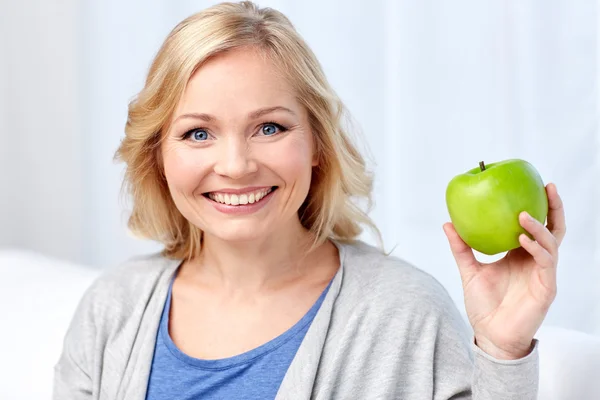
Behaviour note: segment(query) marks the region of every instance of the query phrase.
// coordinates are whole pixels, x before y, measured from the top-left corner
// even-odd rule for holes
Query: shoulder
[[[168,278],[175,270],[181,261],[166,258],[159,254],[152,254],[136,257],[114,266],[108,268],[95,280],[85,293],[81,301],[79,308],[80,317],[92,318],[96,320],[108,318],[110,319],[117,318],[122,314],[126,318],[128,313],[142,303],[146,302],[162,281],[166,282]]]
[[[163,292],[180,261],[171,260],[158,255],[151,255],[133,259],[108,269],[103,272],[84,293],[71,320],[63,341],[63,352],[56,366],[57,375],[66,381],[70,381],[83,372],[84,376],[77,379],[88,380],[94,369],[94,364],[98,359],[98,350],[103,353],[108,343],[118,349],[126,348],[131,345],[130,341],[135,337],[142,320],[147,313],[154,293],[158,291]],[[151,312],[152,316],[159,315],[160,311]],[[157,303],[155,295],[153,303]]]
[[[150,284],[166,272],[173,272],[182,261],[167,258],[158,253],[133,257],[124,262],[114,266],[108,267],[97,280],[95,284],[99,289],[108,287],[112,289],[121,289],[129,291],[134,290],[139,287],[143,287]]]
[[[386,254],[382,251],[375,247],[360,241],[342,245],[344,254],[344,289],[357,293],[347,299],[351,302],[355,302],[356,308],[366,304],[372,308],[398,315],[436,318],[447,314],[458,315],[458,311],[447,291],[436,278],[423,270],[400,258]]]

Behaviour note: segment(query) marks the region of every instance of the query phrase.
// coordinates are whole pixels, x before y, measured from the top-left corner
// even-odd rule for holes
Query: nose
[[[246,141],[244,140],[230,138],[223,140],[221,150],[218,158],[214,166],[214,170],[216,174],[234,179],[238,179],[257,171],[257,165],[252,156],[250,147]]]

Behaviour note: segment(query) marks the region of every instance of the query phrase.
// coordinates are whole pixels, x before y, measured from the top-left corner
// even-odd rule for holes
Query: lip
[[[205,194],[212,193],[233,194],[240,194],[249,193],[261,190],[269,189],[274,187],[276,186],[256,186],[252,187],[249,187],[237,189],[233,188],[226,188],[208,192],[204,193]]]
[[[206,196],[202,196],[207,201],[218,211],[230,215],[246,215],[254,213],[266,206],[277,191],[278,187],[275,187],[272,191],[262,198],[259,202],[250,204],[250,203],[243,205],[230,205],[219,203],[213,200]],[[231,193],[236,194],[239,192],[226,192],[220,191],[216,193]],[[259,190],[265,188],[272,188],[270,187],[263,187],[254,190]],[[246,193],[246,189],[242,189],[245,190],[238,193]]]

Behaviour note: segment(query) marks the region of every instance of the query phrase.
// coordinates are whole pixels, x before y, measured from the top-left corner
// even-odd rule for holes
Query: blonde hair
[[[269,8],[260,8],[248,0],[238,3],[225,2],[206,9],[183,20],[169,34],[152,63],[143,89],[129,105],[125,136],[114,158],[126,162],[124,186],[132,197],[133,207],[128,226],[135,235],[161,242],[165,247],[163,253],[166,257],[181,259],[197,256],[201,249],[202,231],[182,216],[171,198],[162,167],[160,145],[178,103],[190,78],[203,63],[216,54],[236,48],[245,47],[259,50],[274,63],[294,87],[299,101],[307,110],[314,137],[318,165],[314,167],[311,185],[307,198],[299,210],[300,223],[314,235],[313,249],[329,238],[344,242],[355,240],[362,231],[361,224],[372,228],[381,244],[380,233],[367,214],[354,201],[366,200],[371,207],[372,178],[367,170],[365,161],[345,131],[342,120],[346,114],[344,105],[331,88],[316,57],[286,17],[279,11]]]

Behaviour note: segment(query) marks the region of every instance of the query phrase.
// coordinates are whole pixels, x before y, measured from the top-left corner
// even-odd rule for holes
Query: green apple
[[[541,223],[545,222],[548,211],[548,202],[545,186],[537,170],[529,162],[519,159],[512,159],[485,165],[482,160],[479,166],[455,177],[449,182],[446,192],[446,202],[450,218],[459,236],[472,248],[484,254],[493,255],[520,247],[519,234],[524,233],[531,237],[520,225],[518,217],[522,211],[526,211]]]

